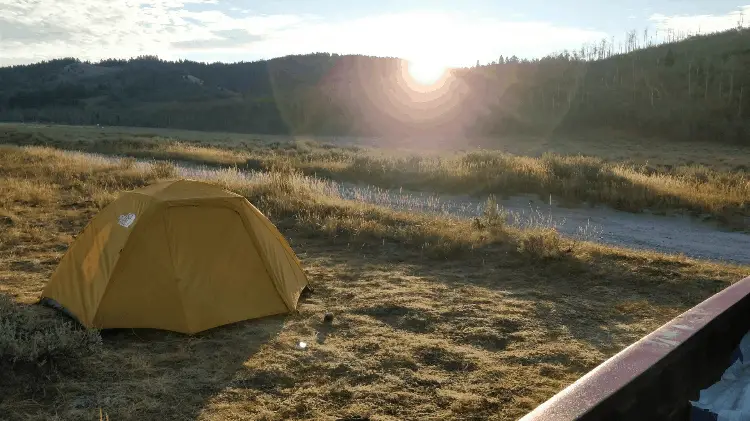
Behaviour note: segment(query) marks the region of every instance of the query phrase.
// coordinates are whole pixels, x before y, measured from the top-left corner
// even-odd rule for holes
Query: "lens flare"
[[[417,83],[425,86],[434,84],[440,81],[446,74],[446,67],[438,62],[426,60],[420,60],[416,61],[408,61],[407,68],[409,76]]]

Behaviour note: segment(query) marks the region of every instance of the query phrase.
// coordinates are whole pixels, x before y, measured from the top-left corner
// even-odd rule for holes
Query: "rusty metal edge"
[[[673,319],[610,358],[558,393],[518,421],[565,421],[578,419],[643,373],[650,367],[665,357],[715,318],[750,294],[750,276],[729,286]]]

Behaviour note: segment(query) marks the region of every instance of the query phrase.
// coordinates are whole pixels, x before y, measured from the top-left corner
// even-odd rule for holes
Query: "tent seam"
[[[280,281],[274,276],[273,271],[270,270],[268,262],[267,263],[268,257],[263,251],[264,249],[259,246],[258,240],[252,225],[245,214],[240,212],[236,208],[233,209],[240,217],[246,232],[249,236],[258,253],[261,254],[261,260],[268,276],[272,281],[274,289],[281,300],[289,312],[294,311],[294,308],[290,307],[290,304],[279,289],[279,285]],[[241,196],[242,200],[247,200]]]
[[[170,263],[172,267],[172,275],[177,296],[185,323],[185,326],[188,333],[193,333],[190,324],[185,307],[182,295],[179,288],[179,281],[177,274],[172,247],[167,227],[167,217],[168,211],[172,206],[165,204],[166,209],[163,215],[162,220],[165,237],[167,244],[167,249],[170,256]]]
[[[305,285],[310,285],[309,278],[302,267],[301,262],[289,245],[284,237],[277,228],[273,229],[272,227],[275,227],[269,219],[271,226],[265,224],[262,224],[265,230],[272,235],[275,239],[281,243],[284,254],[291,262],[287,262],[298,265],[305,281]],[[253,212],[257,218],[268,218],[248,201],[248,203],[255,211]],[[294,306],[288,310],[291,311],[295,311]]]

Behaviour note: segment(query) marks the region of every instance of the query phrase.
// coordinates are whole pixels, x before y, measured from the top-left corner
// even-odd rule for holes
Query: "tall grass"
[[[406,188],[427,189],[452,193],[499,194],[535,193],[544,198],[550,194],[566,199],[606,204],[627,211],[678,209],[717,214],[730,210],[747,211],[750,194],[750,174],[743,172],[720,172],[701,166],[683,166],[669,169],[611,163],[595,157],[546,154],[539,158],[526,157],[490,151],[461,154],[448,157],[428,157],[412,156],[401,158],[369,156],[358,157],[340,171],[347,179],[355,179],[381,185],[401,185]]]
[[[497,216],[487,212],[482,218],[485,222],[475,227],[471,221],[443,216],[396,211],[370,204],[344,200],[330,183],[314,177],[306,176],[299,170],[256,172],[249,175],[236,169],[229,168],[200,174],[198,178],[236,192],[246,197],[280,224],[314,236],[324,235],[368,242],[394,242],[420,251],[429,256],[443,259],[459,257],[486,246],[499,246],[515,249],[519,233],[523,231],[536,231],[551,228],[538,221],[512,221],[508,224],[501,223],[499,218],[507,216],[499,210]],[[4,170],[16,174],[21,173],[42,175],[64,188],[70,185],[90,197],[100,198],[99,208],[117,197],[111,190],[135,188],[163,177],[174,177],[174,168],[162,162],[133,166],[125,159],[103,162],[86,153],[71,153],[48,148],[26,147],[15,149],[5,147],[3,163]],[[570,240],[562,240],[548,245],[556,247],[569,247]],[[545,252],[538,250],[545,257],[556,256],[557,252]],[[93,181],[88,184],[80,181],[90,177]],[[548,235],[560,236],[553,229]],[[37,165],[28,166],[31,161]]]
[[[546,153],[539,157],[515,155],[498,151],[478,151],[461,153],[422,155],[407,153],[396,154],[357,148],[340,148],[308,141],[284,144],[259,145],[249,148],[221,148],[157,138],[114,141],[69,142],[65,141],[51,142],[60,147],[114,155],[172,160],[252,170],[279,172],[297,170],[305,174],[345,182],[367,183],[380,188],[404,188],[412,190],[454,194],[498,195],[537,194],[545,201],[551,195],[570,203],[604,204],[620,210],[635,212],[650,210],[658,212],[681,211],[712,218],[738,228],[748,228],[745,216],[750,216],[750,173],[743,171],[716,170],[702,165],[653,165],[607,160],[593,156]],[[20,144],[30,143],[24,134],[8,133],[3,141]],[[169,176],[171,170],[164,166],[156,166],[157,177]]]

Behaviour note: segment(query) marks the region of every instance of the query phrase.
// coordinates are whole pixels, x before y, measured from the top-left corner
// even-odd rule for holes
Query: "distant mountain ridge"
[[[282,134],[384,135],[391,134],[448,136],[457,134],[488,135],[586,130],[605,127],[673,139],[695,139],[750,144],[750,30],[739,29],[658,45],[629,45],[625,53],[614,52],[614,46],[603,43],[531,61],[520,61],[514,57],[483,66],[451,70],[451,81],[434,93],[413,93],[404,79],[404,61],[394,58],[319,53],[252,62],[206,64],[189,61],[165,61],[152,56],[89,63],[70,58],[47,61],[30,65],[0,68],[0,120],[137,126]]]

